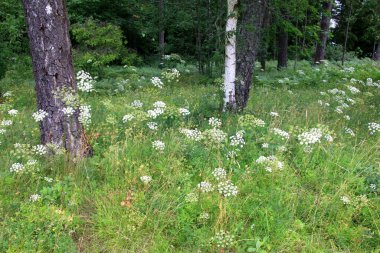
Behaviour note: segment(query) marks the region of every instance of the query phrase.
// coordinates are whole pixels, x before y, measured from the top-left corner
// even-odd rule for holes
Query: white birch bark
[[[224,93],[225,93],[223,110],[230,109],[236,110],[235,90],[236,68],[236,39],[237,17],[237,0],[228,0],[228,11],[227,13],[228,17],[226,25],[226,35],[225,58],[225,64],[224,87]]]

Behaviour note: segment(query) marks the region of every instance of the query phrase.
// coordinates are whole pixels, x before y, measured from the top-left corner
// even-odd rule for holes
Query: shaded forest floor
[[[92,121],[87,130],[88,137],[94,149],[94,156],[75,165],[68,162],[64,154],[49,156],[38,154],[39,130],[31,115],[36,111],[33,81],[29,72],[10,71],[0,83],[2,91],[11,91],[11,95],[0,98],[0,196],[0,252],[7,252],[224,252],[379,252],[380,242],[380,65],[369,60],[351,61],[343,68],[333,65],[313,67],[306,63],[300,63],[295,70],[276,72],[273,63],[265,73],[258,70],[248,107],[245,112],[235,115],[221,112],[220,107],[222,98],[221,79],[212,80],[197,74],[191,66],[178,67],[181,74],[179,81],[165,82],[162,89],[152,86],[150,79],[154,76],[160,76],[162,70],[154,68],[112,67],[104,70],[104,78],[96,82],[95,91],[81,95],[81,99],[92,108]],[[10,172],[16,162],[24,166],[22,173]],[[161,108],[161,114],[154,118],[149,111]],[[8,114],[11,109],[19,110],[16,116]]]

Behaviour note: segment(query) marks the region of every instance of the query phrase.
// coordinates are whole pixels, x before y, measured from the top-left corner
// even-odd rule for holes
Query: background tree
[[[323,1],[322,4],[322,12],[320,26],[319,39],[317,42],[316,50],[314,60],[315,64],[317,62],[321,62],[321,60],[324,60],[325,56],[325,50],[329,32],[331,15],[332,6],[333,4],[331,0],[327,0],[329,1]]]
[[[60,91],[66,91],[70,92],[72,96],[76,96],[77,89],[72,61],[71,43],[69,37],[67,12],[63,0],[42,0],[38,1],[24,0],[23,4],[25,12],[28,29],[28,33],[32,58],[34,75],[36,84],[35,88],[37,95],[37,108],[46,112],[47,116],[41,121],[40,127],[42,144],[52,143],[66,149],[73,158],[83,157],[91,154],[91,149],[85,135],[83,127],[79,121],[79,111],[77,108],[72,117],[66,117],[62,110],[65,106],[64,102],[57,97],[56,93]]]

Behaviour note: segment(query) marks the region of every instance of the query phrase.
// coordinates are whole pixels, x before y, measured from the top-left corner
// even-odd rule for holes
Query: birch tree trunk
[[[40,123],[41,139],[42,144],[52,143],[66,149],[69,153],[71,158],[77,158],[90,155],[92,151],[86,138],[83,127],[78,120],[79,114],[78,108],[70,118],[65,116],[62,110],[65,106],[63,102],[53,94],[60,89],[72,90],[74,96],[77,92],[77,87],[72,62],[72,54],[71,43],[69,37],[67,11],[65,6],[63,0],[23,0],[23,5],[25,13],[28,30],[35,82],[35,88],[37,96],[37,108],[48,113],[48,116]]]
[[[320,27],[319,40],[317,44],[316,49],[314,60],[314,63],[319,63],[320,61],[325,59],[325,52],[328,36],[330,25],[331,13],[332,7],[332,3],[330,0],[327,2],[323,2],[322,7],[323,7],[321,20],[320,25]]]
[[[231,110],[235,111],[237,107],[236,103],[235,94],[236,65],[236,39],[237,17],[237,0],[227,0],[228,5],[227,14],[228,16],[226,26],[226,35],[225,58],[225,65],[224,88],[224,93],[225,93],[223,110]]]

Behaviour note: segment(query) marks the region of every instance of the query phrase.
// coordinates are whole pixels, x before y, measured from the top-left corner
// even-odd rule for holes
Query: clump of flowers
[[[12,164],[10,168],[10,172],[19,173],[23,171],[24,169],[24,165],[20,163],[15,163],[13,164]]]
[[[126,123],[134,119],[135,117],[135,116],[131,114],[127,114],[125,115],[124,115],[122,119],[123,123]]]
[[[159,140],[155,140],[157,141],[152,142],[152,146],[155,150],[160,151],[164,151],[165,147],[165,143]]]
[[[144,105],[143,104],[140,100],[134,100],[131,104],[131,106],[136,108],[140,108]]]
[[[275,117],[279,117],[279,114],[276,112],[270,112],[270,116]]]
[[[13,124],[13,121],[11,120],[2,120],[1,125],[4,126],[9,126]]]
[[[41,109],[36,112],[32,114],[32,116],[36,122],[40,122],[43,121],[44,118],[48,116],[48,113],[45,111]]]
[[[226,169],[220,168],[215,168],[213,172],[212,173],[212,174],[215,178],[217,181],[224,180],[226,178],[227,174],[225,170]]]
[[[171,82],[177,82],[179,81],[180,73],[176,68],[171,68],[173,69],[168,69],[165,71],[161,73],[161,76],[170,83]]]
[[[353,137],[355,136],[355,134],[353,130],[351,128],[345,127],[344,130],[346,134],[348,134]]]
[[[221,120],[217,118],[213,117],[211,117],[208,122],[211,127],[216,128],[220,128],[222,124]]]
[[[18,110],[14,109],[12,109],[8,111],[8,114],[11,116],[16,116],[18,114]]]
[[[189,203],[193,203],[198,201],[198,195],[195,193],[190,193],[185,196],[185,201]]]
[[[243,137],[244,133],[244,131],[242,130],[240,131],[239,131],[234,135],[230,137],[230,145],[234,147],[244,148],[242,147],[245,145],[245,141]]]
[[[284,140],[288,140],[290,138],[290,134],[287,132],[278,128],[272,128],[271,130],[275,135],[280,136],[281,139]]]
[[[204,193],[212,192],[214,189],[213,185],[210,183],[206,181],[203,181],[199,183],[198,186],[199,190]]]
[[[377,133],[380,133],[380,124],[375,122],[370,122],[372,123],[368,123],[368,128],[371,136],[372,135],[373,135]]]
[[[179,112],[182,116],[186,116],[190,115],[190,111],[188,109],[184,108],[179,108]]]
[[[316,143],[319,143],[321,138],[323,135],[323,133],[321,129],[317,128],[313,128],[308,131],[302,133],[297,136],[299,137],[297,137],[300,142],[301,145],[303,145],[307,146],[312,145]]]
[[[227,135],[227,134],[221,130],[216,128],[212,128],[205,131],[204,131],[203,135],[205,140],[206,139],[207,140],[209,144],[221,144],[226,141]]]
[[[196,141],[200,141],[203,137],[202,132],[197,129],[190,129],[182,128],[178,131],[180,131],[180,133],[184,134],[188,139]]]
[[[353,95],[354,94],[360,93],[360,90],[353,86],[347,86],[347,87]]]
[[[147,175],[143,175],[145,176],[141,176],[140,179],[141,180],[143,184],[147,185],[148,184],[152,181],[152,177]]]
[[[31,202],[35,202],[40,200],[41,199],[41,195],[37,194],[32,194],[29,199]]]
[[[43,145],[39,145],[41,144],[35,146],[34,145],[32,149],[34,153],[41,156],[46,154],[47,152],[47,148]]]
[[[153,130],[157,130],[158,128],[158,124],[155,122],[147,122],[147,125],[149,129]]]
[[[232,182],[228,180],[229,181],[220,182],[218,185],[218,189],[219,193],[225,197],[236,196],[238,194],[238,190],[237,186],[235,186]]]
[[[238,122],[240,126],[245,127],[263,127],[265,126],[265,122],[262,120],[258,118],[257,118],[253,115],[248,114],[240,117],[239,116]]]
[[[72,116],[74,114],[75,110],[73,107],[69,106],[64,108],[63,107],[62,111],[64,114],[65,115],[68,117]]]
[[[91,121],[91,106],[87,105],[81,105],[79,108],[80,114],[79,112],[79,117],[78,119],[81,124],[85,127],[88,127],[90,125]]]
[[[347,205],[351,203],[350,199],[348,198],[350,197],[345,196],[341,196],[341,198],[340,198],[344,205]]]
[[[214,237],[212,237],[210,241],[211,243],[216,245],[219,248],[227,248],[232,246],[235,242],[235,237],[228,232],[223,230],[217,232]]]
[[[95,82],[95,81],[90,74],[82,70],[77,73],[77,77],[76,77],[79,90],[85,92],[92,92],[93,90],[93,86]]]
[[[161,89],[162,87],[163,89],[163,85],[164,85],[162,81],[159,77],[152,77],[151,80],[151,82],[153,85],[154,86]]]

